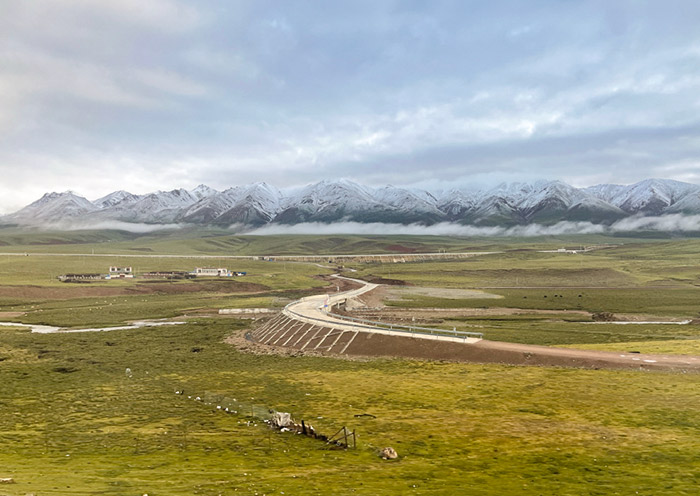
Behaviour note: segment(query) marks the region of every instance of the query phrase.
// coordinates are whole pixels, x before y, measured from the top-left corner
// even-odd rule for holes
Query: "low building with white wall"
[[[194,275],[198,277],[232,277],[232,272],[225,268],[195,268]]]

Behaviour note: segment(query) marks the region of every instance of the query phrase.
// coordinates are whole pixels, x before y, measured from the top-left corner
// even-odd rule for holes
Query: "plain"
[[[0,477],[12,477],[16,483],[2,487],[2,494],[28,494],[340,494],[694,494],[700,478],[698,430],[700,426],[698,375],[423,362],[392,358],[371,360],[247,353],[224,342],[255,325],[254,321],[217,316],[221,307],[279,307],[301,295],[331,290],[321,277],[338,268],[329,264],[223,259],[191,259],[184,256],[260,254],[318,254],[479,250],[504,252],[466,260],[384,264],[349,262],[342,268],[357,277],[390,279],[398,284],[409,283],[406,299],[385,301],[389,309],[468,308],[491,310],[490,316],[446,318],[442,325],[481,328],[488,338],[542,344],[698,354],[697,324],[637,326],[590,324],[584,314],[561,315],[565,310],[697,319],[700,279],[699,240],[628,240],[592,238],[492,240],[363,236],[242,238],[227,234],[175,233],[137,237],[123,233],[34,233],[3,236],[4,251],[23,254],[0,256],[0,309],[2,320],[76,327],[112,325],[143,318],[187,317],[184,325],[107,332],[39,335],[17,327],[0,327]],[[344,424],[358,431],[358,449],[338,450],[317,441],[274,431],[249,412],[226,414],[213,403],[193,400],[197,398],[236,398],[260,409],[289,411],[330,435]],[[225,264],[250,275],[228,280],[161,281],[108,281],[86,284],[60,284],[54,277],[65,272],[104,272],[109,265],[132,265],[140,271],[190,269],[195,265]],[[500,294],[501,299],[450,299],[411,294],[411,287],[470,288]],[[538,250],[606,243],[613,246],[578,254],[542,253]],[[384,446],[394,446],[400,459],[386,462],[376,454]],[[142,254],[175,254],[184,258],[129,257]],[[94,253],[116,253],[115,257],[93,257]]]

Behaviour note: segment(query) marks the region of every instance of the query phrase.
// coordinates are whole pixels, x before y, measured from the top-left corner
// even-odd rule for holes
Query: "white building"
[[[105,279],[128,278],[134,278],[132,267],[122,267],[110,266],[108,275]]]
[[[231,277],[232,275],[228,269],[224,268],[195,268],[194,274],[198,277]]]

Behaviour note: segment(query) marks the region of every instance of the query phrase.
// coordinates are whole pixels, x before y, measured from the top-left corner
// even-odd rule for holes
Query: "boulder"
[[[380,455],[383,459],[387,460],[388,459],[394,459],[398,458],[398,455],[394,448],[390,447],[385,447],[380,451]]]
[[[286,428],[290,427],[293,423],[290,413],[284,412],[274,412],[270,421],[271,426],[278,429],[288,427]]]

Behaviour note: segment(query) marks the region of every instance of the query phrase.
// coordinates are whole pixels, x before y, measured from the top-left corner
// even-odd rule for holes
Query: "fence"
[[[205,392],[201,395],[188,394],[187,398],[195,401],[199,401],[208,406],[212,406],[224,413],[240,415],[240,416],[249,417],[264,421],[269,421],[274,413],[274,410],[249,401],[245,401],[235,398],[209,392]],[[178,390],[178,394],[186,394],[183,392]]]
[[[209,392],[205,392],[201,396],[193,395],[187,395],[188,399],[201,402],[207,406],[214,407],[224,413],[248,417],[259,420],[273,428],[274,424],[273,420],[278,412],[274,409],[268,408],[252,402]],[[335,434],[331,437],[321,434],[311,425],[300,419],[299,423],[290,424],[288,428],[282,429],[282,431],[291,431],[324,441],[329,445],[339,446],[345,448],[351,447],[350,442],[352,440],[352,447],[356,448],[356,437],[355,430],[350,431],[344,426]],[[184,395],[183,391],[178,390],[177,394]]]

